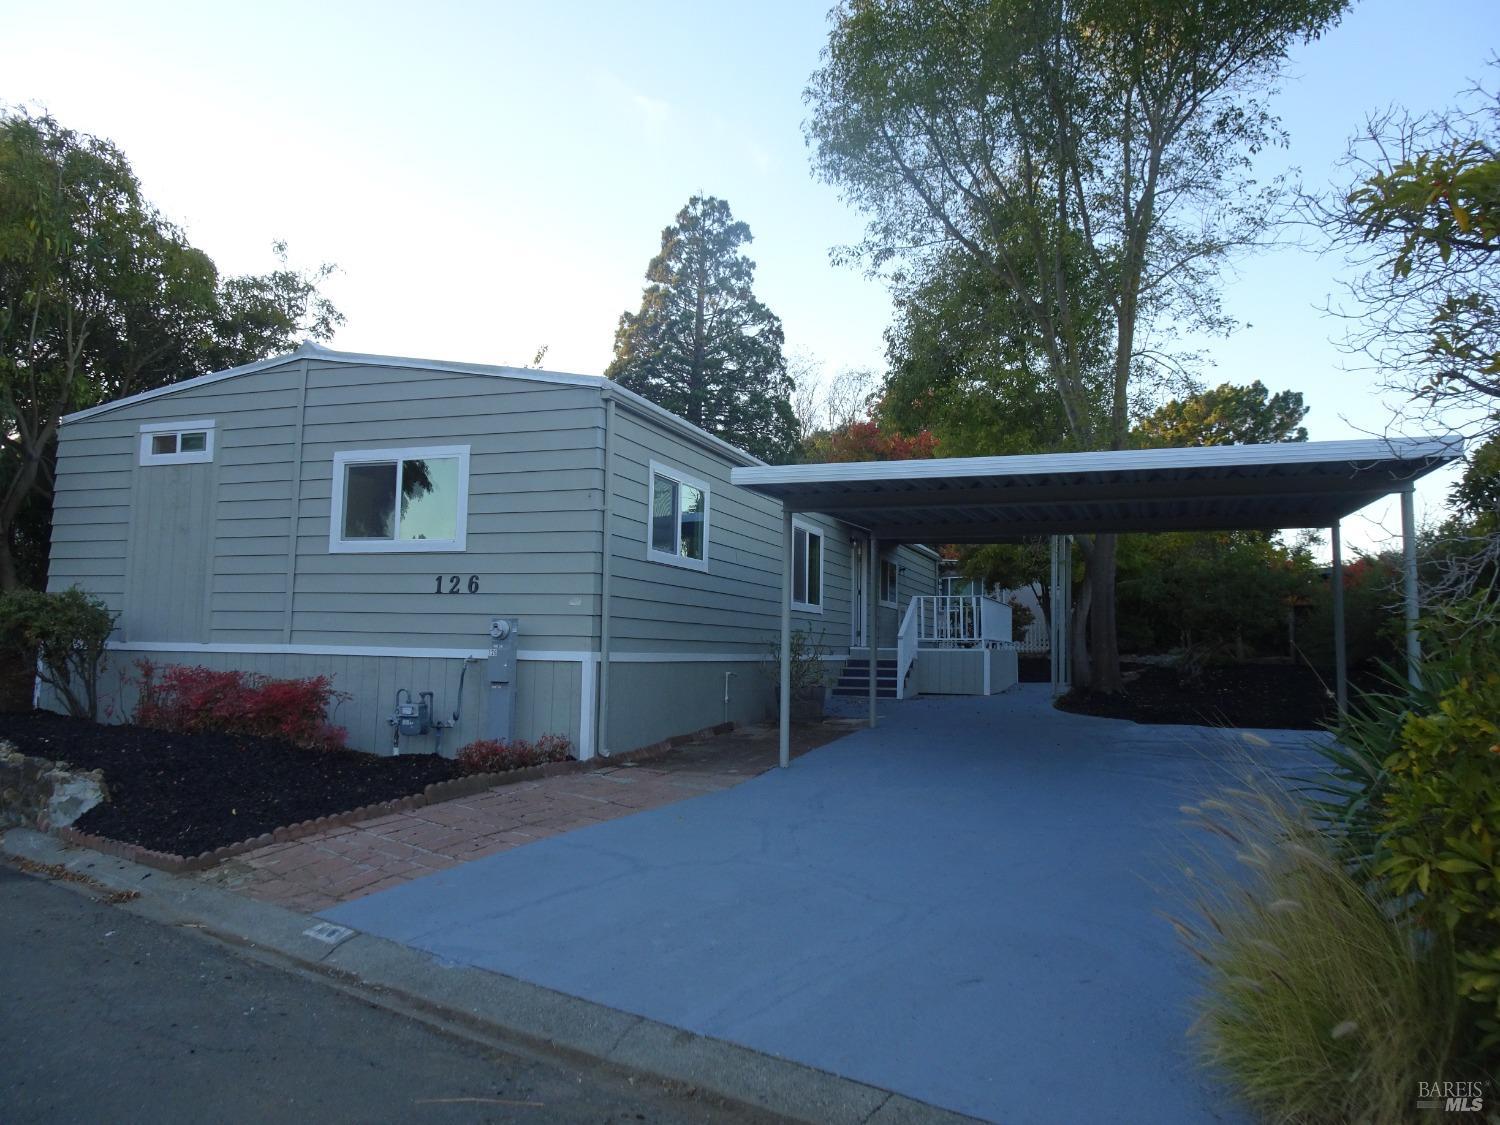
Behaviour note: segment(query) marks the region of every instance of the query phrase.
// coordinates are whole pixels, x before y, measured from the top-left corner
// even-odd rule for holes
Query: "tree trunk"
[[[1091,617],[1092,601],[1092,590],[1086,579],[1080,586],[1073,597],[1072,614],[1070,626],[1071,682],[1074,690],[1088,690],[1092,680],[1092,664],[1087,643],[1087,624]]]
[[[18,589],[20,585],[9,537],[9,527],[0,529],[0,592],[9,592]]]
[[[1124,690],[1119,658],[1116,605],[1117,534],[1100,534],[1095,537],[1086,579],[1092,595],[1089,632],[1092,675],[1089,688],[1096,693],[1117,694]]]

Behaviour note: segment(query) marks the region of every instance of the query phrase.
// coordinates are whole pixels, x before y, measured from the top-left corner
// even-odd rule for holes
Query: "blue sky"
[[[693,191],[722,195],[754,230],[759,294],[785,322],[788,350],[820,359],[829,373],[848,366],[880,367],[890,304],[883,285],[829,262],[829,247],[858,239],[863,220],[810,175],[801,94],[827,34],[824,1],[451,4],[17,4],[0,5],[10,49],[0,79],[0,101],[44,106],[68,125],[112,138],[127,152],[151,197],[227,272],[268,269],[272,239],[287,239],[294,262],[339,264],[329,292],[349,317],[334,346],[451,359],[523,364],[544,344],[549,368],[597,373],[608,363],[619,313],[638,304],[643,272],[664,226]],[[1497,43],[1475,33],[1496,25],[1493,2],[1423,5],[1418,27],[1410,3],[1366,0],[1324,39],[1299,50],[1276,106],[1292,142],[1263,163],[1267,173],[1299,166],[1309,182],[1324,183],[1366,114],[1393,102],[1421,111],[1444,106],[1480,72]],[[1217,378],[1295,388],[1308,398],[1312,438],[1334,439],[1387,428],[1389,409],[1330,341],[1340,330],[1318,308],[1336,289],[1341,262],[1286,248],[1243,260],[1225,285],[1226,308],[1251,327],[1210,345]],[[1375,546],[1394,525],[1390,507],[1375,507],[1347,527],[1352,545]],[[1420,492],[1422,511],[1435,516],[1443,489],[1437,481]]]

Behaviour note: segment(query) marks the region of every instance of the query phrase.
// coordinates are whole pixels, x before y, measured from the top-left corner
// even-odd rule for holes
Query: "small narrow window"
[[[708,564],[709,522],[709,486],[667,466],[653,463],[650,468],[647,556],[650,560],[706,571]]]
[[[214,421],[195,421],[184,423],[154,423],[140,426],[140,465],[188,464],[213,461]]]
[[[882,605],[894,608],[898,602],[899,567],[893,559],[881,559],[880,571],[879,598]]]
[[[469,446],[418,449],[351,451],[335,453],[330,539],[331,552],[418,551],[463,551],[466,543]]]
[[[805,611],[822,612],[823,563],[823,536],[821,531],[800,523],[793,523],[793,535],[792,600],[794,607]]]

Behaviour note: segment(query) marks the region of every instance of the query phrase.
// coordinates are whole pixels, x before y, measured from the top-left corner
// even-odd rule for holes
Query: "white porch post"
[[[1348,695],[1343,566],[1340,522],[1335,522],[1331,529],[1332,559],[1332,599],[1337,713],[1342,718],[1347,710]]]
[[[868,665],[868,725],[872,728],[877,725],[877,686],[879,630],[878,619],[879,542],[872,534],[869,539],[866,586]]]
[[[1409,482],[1401,493],[1401,511],[1404,571],[1406,647],[1408,678],[1413,687],[1421,687],[1419,638],[1417,627],[1420,610],[1417,574],[1414,486]]]
[[[779,764],[782,769],[788,767],[790,759],[791,671],[790,656],[791,634],[791,607],[793,576],[793,517],[790,507],[783,505],[783,582],[781,594],[781,618],[779,684]]]

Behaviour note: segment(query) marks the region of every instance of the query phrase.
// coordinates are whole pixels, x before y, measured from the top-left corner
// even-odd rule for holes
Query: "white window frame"
[[[207,463],[213,461],[215,444],[215,420],[204,420],[142,424],[139,429],[139,465],[165,465]],[[164,434],[176,433],[179,447],[182,434],[203,432],[205,436],[205,447],[203,451],[180,452],[169,454],[154,453],[152,448],[154,439]]]
[[[704,572],[708,572],[711,546],[712,491],[708,483],[667,464],[652,460],[650,464],[646,494],[645,534],[646,557],[648,561]],[[703,535],[703,558],[699,560],[680,554],[682,540],[680,492],[675,514],[675,539],[678,546],[678,553],[667,552],[656,549],[653,540],[653,507],[658,475],[680,486],[685,485],[700,491],[704,498]]]
[[[882,607],[891,608],[897,608],[899,604],[899,596],[900,566],[894,556],[883,556],[880,561],[879,585],[877,589],[879,594],[879,603]],[[891,598],[887,599],[884,595],[885,577],[887,566],[893,572],[890,587]]]
[[[820,599],[818,603],[811,603],[797,600],[794,593],[796,586],[796,573],[793,574],[792,598],[791,603],[793,609],[800,612],[820,614],[824,612],[823,604],[826,600],[826,586],[825,588],[827,537],[825,530],[821,527],[793,517],[793,541],[791,545],[794,568],[795,566],[795,543],[797,531],[801,531],[811,536],[816,536],[820,539],[818,582]],[[808,575],[804,573],[804,590],[808,588],[806,580]],[[804,557],[810,555],[810,546]]]
[[[334,452],[329,524],[329,553],[458,553],[466,550],[469,489],[470,445],[344,450]],[[342,538],[346,466],[353,465],[439,458],[457,459],[459,463],[459,487],[457,505],[456,534],[454,540],[399,539],[399,500],[392,540],[370,539],[346,540]]]

